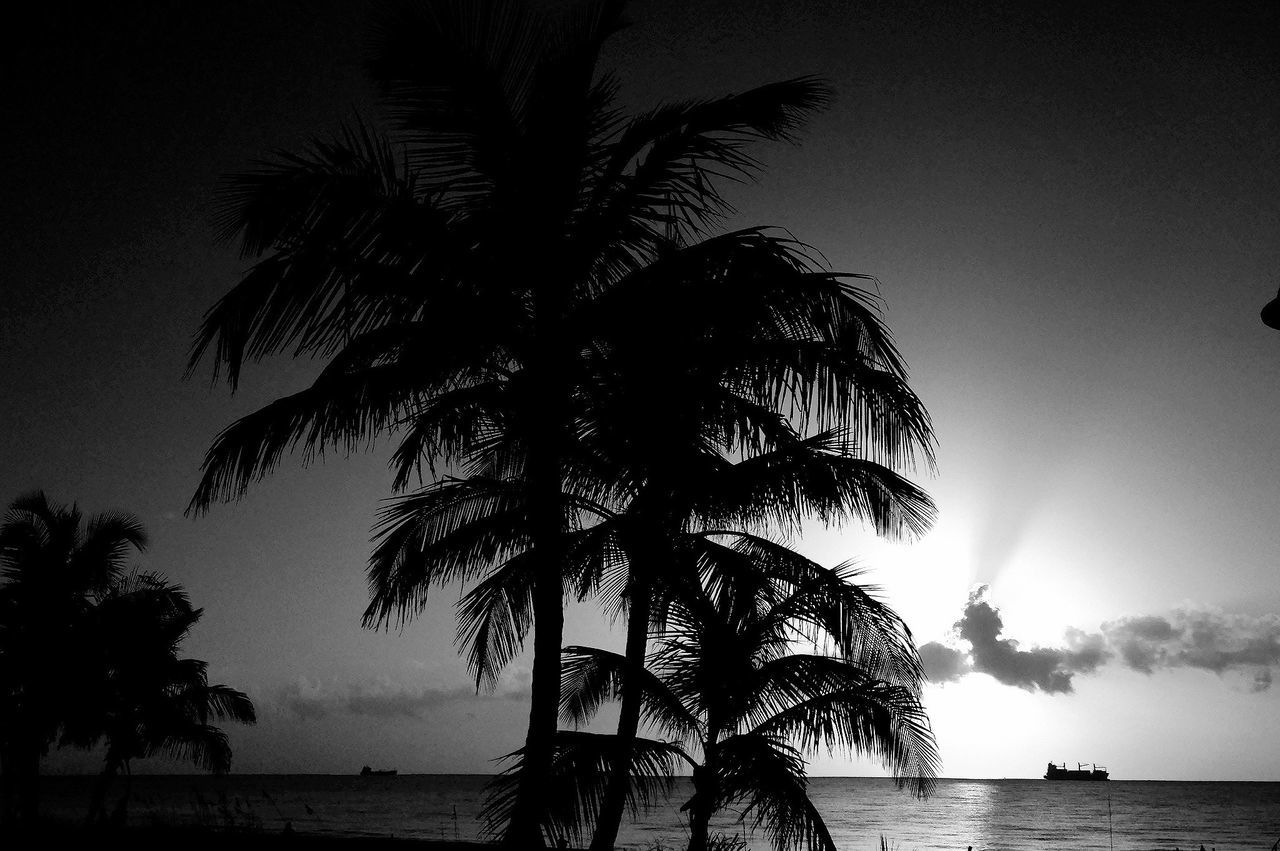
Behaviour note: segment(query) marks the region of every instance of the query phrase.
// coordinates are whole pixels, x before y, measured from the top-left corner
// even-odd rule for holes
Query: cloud
[[[313,720],[326,717],[331,711],[331,698],[325,694],[322,684],[303,678],[299,679],[280,690],[277,703],[287,711],[304,720]]]
[[[386,719],[395,718],[421,718],[435,708],[451,703],[502,700],[522,700],[527,698],[527,688],[518,687],[503,689],[493,695],[477,694],[471,686],[460,686],[447,689],[411,688],[383,681],[326,686],[316,681],[300,678],[279,690],[277,703],[284,711],[302,720],[318,720],[337,713]]]
[[[1161,669],[1183,667],[1200,669],[1216,673],[1241,672],[1248,678],[1248,688],[1256,693],[1270,689],[1273,679],[1272,669],[1280,667],[1280,616],[1231,615],[1208,609],[1180,609],[1169,615],[1132,616],[1103,624],[1099,634],[1068,628],[1062,646],[1022,648],[1018,641],[1003,637],[1003,623],[999,610],[985,598],[989,587],[982,585],[972,591],[962,617],[954,626],[956,645],[932,642],[918,648],[926,674],[933,682],[951,682],[973,672],[985,673],[1010,686],[1053,694],[1071,694],[1075,675],[1093,673],[1113,659],[1134,670],[1149,674]]]
[[[1043,691],[1051,694],[1072,693],[1074,675],[1093,673],[1112,655],[1103,636],[1074,629],[1068,629],[1063,647],[1035,647],[1024,650],[1016,640],[1002,637],[1003,623],[999,611],[986,600],[988,586],[982,585],[971,593],[962,617],[954,626],[957,637],[969,645],[968,652],[935,642],[924,645],[920,650],[927,675],[936,682],[955,680],[970,672],[986,673],[1002,683],[1032,691]]]
[[[936,682],[954,681],[973,670],[967,652],[936,642],[930,642],[918,648],[925,673],[929,680]]]
[[[1102,630],[1128,667],[1149,674],[1164,668],[1187,667],[1210,671],[1221,675],[1231,670],[1251,674],[1251,691],[1266,691],[1272,683],[1271,668],[1280,666],[1280,615],[1232,615],[1209,609],[1180,609],[1167,616],[1130,617],[1103,624]]]
[[[1050,693],[1069,693],[1073,691],[1072,678],[1076,673],[1092,673],[1109,657],[1102,637],[1071,629],[1067,636],[1067,646],[1059,648],[1041,647],[1023,650],[1017,641],[1001,637],[1003,623],[998,610],[985,600],[987,586],[981,586],[971,594],[962,619],[955,626],[959,636],[971,645],[972,670],[991,675],[1000,682],[1033,691],[1038,689]]]
[[[390,690],[378,688],[370,689],[357,685],[351,685],[346,699],[345,710],[355,715],[383,718],[399,717],[418,718],[434,707],[460,700],[468,700],[476,697],[474,689],[463,687],[450,690],[422,689],[416,691],[402,688]]]

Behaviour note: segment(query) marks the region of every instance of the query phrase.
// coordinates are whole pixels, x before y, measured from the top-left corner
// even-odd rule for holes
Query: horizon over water
[[[1280,838],[1280,781],[1164,781],[1052,782],[1034,779],[941,779],[932,797],[919,802],[884,777],[816,777],[809,780],[809,794],[841,851],[879,849],[881,836],[895,849],[967,849],[999,851],[1028,848],[1135,850],[1271,848]],[[130,821],[138,824],[173,823],[247,827],[279,832],[289,821],[298,832],[350,836],[392,836],[421,839],[481,839],[478,817],[490,775],[405,775],[374,777],[352,775],[134,775]],[[622,826],[617,846],[646,851],[675,851],[687,845],[687,831],[678,807],[691,793],[688,778],[678,778],[669,800]],[[70,819],[83,818],[92,785],[93,775],[46,775],[42,808],[47,815]],[[750,849],[769,849],[767,838],[728,815],[713,822],[713,831],[746,836]],[[116,781],[114,796],[121,793],[124,781]]]

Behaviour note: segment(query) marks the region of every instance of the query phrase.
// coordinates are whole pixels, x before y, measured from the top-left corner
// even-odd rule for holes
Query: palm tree
[[[104,513],[85,519],[75,505],[67,507],[50,502],[41,491],[17,498],[9,507],[0,530],[0,692],[0,769],[3,773],[5,818],[13,818],[15,802],[20,819],[31,821],[38,817],[40,760],[66,723],[70,708],[80,704],[86,661],[83,626],[94,599],[119,577],[130,554],[146,549],[146,535],[136,517],[121,513]]]
[[[507,835],[511,843],[536,845],[542,791],[537,780],[551,764],[557,718],[563,595],[561,571],[573,506],[565,491],[566,444],[570,441],[580,353],[570,322],[583,306],[653,260],[671,232],[696,234],[729,209],[716,190],[717,178],[748,176],[757,166],[743,146],[752,139],[788,139],[804,116],[827,101],[827,89],[812,79],[793,80],[710,101],[668,105],[626,120],[613,106],[616,83],[595,71],[600,45],[620,24],[620,3],[601,0],[556,17],[540,17],[521,4],[436,2],[385,23],[373,75],[382,84],[402,148],[361,123],[301,155],[285,154],[236,180],[227,198],[225,228],[258,263],[208,314],[192,351],[193,368],[209,353],[234,389],[244,362],[283,352],[329,359],[314,385],[242,419],[220,434],[207,455],[192,509],[240,496],[298,444],[306,462],[327,450],[352,451],[391,431],[403,434],[400,458],[450,468],[486,448],[495,430],[508,437],[527,487],[533,583],[534,666],[523,792]]]
[[[806,513],[833,522],[850,515],[871,522],[881,534],[919,534],[934,511],[926,495],[871,458],[901,464],[917,453],[931,460],[932,441],[927,415],[905,381],[905,372],[869,294],[848,285],[846,277],[812,269],[786,239],[749,229],[673,250],[649,267],[627,277],[575,317],[585,328],[588,387],[577,403],[576,440],[565,458],[575,468],[573,504],[594,518],[566,541],[571,561],[623,558],[625,568],[613,584],[628,618],[628,657],[641,668],[650,616],[662,620],[659,591],[668,563],[667,542],[693,518],[794,528]],[[395,503],[386,512],[370,571],[372,600],[366,619],[375,625],[424,604],[427,587],[447,580],[486,577],[463,601],[461,638],[468,644],[477,684],[493,683],[500,668],[521,644],[530,621],[528,589],[529,531],[522,486],[488,470],[464,483],[447,483]],[[612,848],[626,797],[626,754],[634,740],[639,697],[624,694],[614,773],[592,845]],[[795,430],[811,421],[845,427],[802,440]],[[573,570],[579,589],[590,589],[598,572]],[[662,327],[660,342],[650,331]]]
[[[727,807],[741,808],[740,819],[765,830],[776,849],[807,847],[836,851],[826,826],[805,792],[805,756],[821,749],[856,752],[881,758],[900,784],[926,795],[935,779],[939,759],[919,696],[923,675],[908,629],[890,609],[852,581],[859,575],[846,564],[829,572],[786,548],[751,536],[691,535],[683,541],[686,556],[702,560],[702,580],[685,588],[669,613],[668,628],[640,672],[623,656],[593,648],[567,647],[562,708],[568,721],[584,723],[630,679],[641,693],[646,720],[684,744],[679,755],[693,768],[694,794],[683,807],[690,819],[690,851],[706,851],[712,815]],[[570,789],[580,796],[576,807],[561,806],[556,812],[590,812],[601,797],[598,778],[583,777]],[[587,740],[567,744],[587,753],[600,750],[599,742]],[[646,740],[640,753],[654,752],[662,744]],[[795,652],[800,643],[812,643],[813,653]],[[582,755],[570,763],[588,762]]]
[[[94,609],[91,628],[98,650],[95,698],[69,728],[65,740],[83,747],[105,742],[104,767],[94,791],[88,820],[105,817],[104,803],[112,781],[123,770],[127,787],[114,812],[122,820],[128,804],[131,761],[164,753],[218,774],[230,770],[231,750],[225,733],[210,721],[229,720],[252,725],[257,718],[248,696],[226,686],[208,684],[207,664],[200,660],[179,658],[179,647],[203,613],[193,608],[185,591],[157,574],[134,572],[113,584]]]
[[[887,536],[918,535],[932,522],[933,505],[921,491],[880,464],[904,465],[918,453],[932,463],[932,437],[927,413],[906,384],[906,374],[870,293],[851,285],[848,278],[815,266],[798,247],[776,236],[749,229],[675,253],[639,275],[644,283],[619,287],[602,297],[590,319],[608,332],[594,351],[600,380],[592,402],[591,449],[633,487],[616,549],[625,557],[626,655],[633,670],[643,668],[650,622],[661,628],[674,567],[673,540],[684,530],[714,521],[716,525],[797,528],[805,515],[836,522],[854,516]],[[614,764],[592,840],[593,851],[612,849],[625,805],[630,759],[638,728],[641,696],[624,681]],[[796,431],[815,424],[832,429],[803,441]],[[663,343],[655,346],[650,330],[661,326]],[[681,304],[679,316],[670,316],[669,305]]]

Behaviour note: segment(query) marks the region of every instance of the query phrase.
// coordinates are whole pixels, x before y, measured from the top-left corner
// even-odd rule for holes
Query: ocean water
[[[1138,851],[1181,849],[1271,849],[1280,838],[1280,783],[1110,781],[1103,783],[1048,782],[1041,780],[942,780],[929,800],[919,801],[896,789],[889,780],[872,778],[813,778],[809,793],[841,850],[876,851],[883,836],[890,848],[1001,851],[1016,849],[1120,849]],[[237,775],[225,776],[134,776],[130,819],[135,822],[195,823],[280,830],[289,821],[299,831],[358,836],[376,835],[426,839],[479,839],[479,814],[488,777],[473,775],[409,775],[385,777],[322,775]],[[687,833],[678,807],[692,792],[687,779],[678,781],[670,800],[623,827],[618,844],[642,851],[674,851],[687,845]],[[47,814],[74,819],[84,815],[93,778],[49,777],[43,780],[43,808]],[[764,837],[728,816],[713,827],[727,835],[743,835],[753,850],[769,847]]]

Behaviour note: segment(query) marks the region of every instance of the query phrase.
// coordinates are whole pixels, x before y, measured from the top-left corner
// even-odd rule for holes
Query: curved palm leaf
[[[475,678],[477,691],[483,687],[490,690],[496,687],[501,670],[523,647],[525,639],[533,624],[534,590],[539,562],[530,550],[511,558],[487,576],[458,601],[456,643],[466,648],[468,671]]]
[[[664,681],[647,668],[635,668],[624,655],[582,646],[569,646],[564,649],[563,682],[561,701],[561,712],[564,719],[576,725],[587,723],[606,700],[620,698],[623,680],[635,679],[640,691],[644,716],[647,723],[669,733],[684,742],[695,741],[700,729],[699,721],[672,693]]]
[[[852,685],[816,694],[783,709],[754,727],[753,733],[798,741],[807,751],[825,746],[830,753],[842,749],[864,755],[878,757],[895,778],[899,786],[909,786],[913,793],[923,797],[931,792],[935,784],[940,761],[927,716],[917,693],[905,687],[866,679],[856,683],[857,673],[851,673]]]
[[[243,254],[254,257],[273,250],[273,254],[257,263],[239,284],[211,308],[194,340],[188,366],[189,375],[213,348],[213,376],[216,381],[225,365],[227,382],[235,389],[244,362],[294,348],[296,353],[331,353],[348,340],[384,322],[411,318],[416,310],[413,285],[425,258],[432,258],[431,270],[454,264],[456,237],[445,216],[417,193],[413,177],[399,175],[391,146],[362,124],[333,143],[316,143],[314,153],[301,156],[280,154],[276,162],[264,163],[258,171],[233,176],[224,190],[219,224],[226,239],[241,234]]]
[[[550,806],[542,815],[542,829],[553,839],[579,844],[596,819],[604,792],[604,784],[619,756],[614,736],[576,731],[558,731],[556,737],[552,771],[540,779],[545,785]],[[669,793],[676,766],[680,761],[693,763],[688,754],[676,744],[640,738],[630,751],[627,803],[633,813],[651,806],[661,794]],[[516,805],[517,788],[516,781],[521,772],[524,753],[523,748],[502,758],[514,763],[493,780],[481,816],[487,833],[499,836],[510,819]]]
[[[385,626],[394,616],[402,622],[424,607],[430,587],[453,581],[471,581],[530,548],[532,536],[528,493],[519,483],[474,479],[444,481],[411,495],[391,500],[381,511],[368,570],[371,600],[364,617],[366,627]]]
[[[822,851],[837,851],[824,821],[807,795],[803,757],[780,739],[753,733],[733,736],[719,743],[716,749],[719,806],[742,805],[741,821],[751,821],[753,828],[763,828],[775,849],[797,849],[805,847]]]

